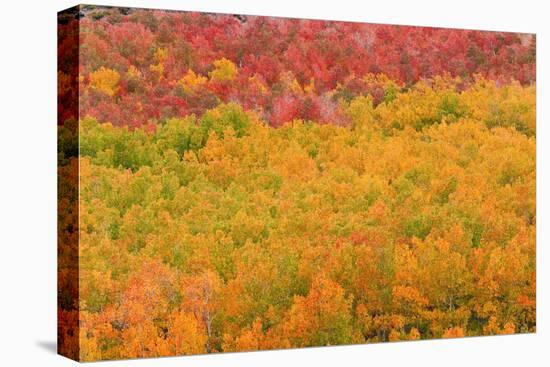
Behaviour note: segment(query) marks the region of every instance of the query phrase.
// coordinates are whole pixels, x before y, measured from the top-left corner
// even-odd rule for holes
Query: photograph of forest
[[[81,6],[59,15],[59,293],[59,352],[75,359],[88,361],[433,339],[536,332],[536,37],[528,34],[142,9]]]

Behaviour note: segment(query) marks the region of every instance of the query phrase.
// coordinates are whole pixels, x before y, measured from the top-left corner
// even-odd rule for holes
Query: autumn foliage
[[[516,80],[524,86],[535,83],[535,36],[524,34],[324,21],[179,12],[108,9],[83,6],[80,12],[80,107],[82,116],[91,115],[117,126],[140,126],[152,120],[160,121],[193,113],[199,115],[221,103],[236,102],[246,110],[255,110],[263,120],[276,127],[295,118],[327,123],[342,123],[346,120],[339,102],[363,95],[371,95],[375,104],[390,99],[397,90],[410,87],[419,80],[444,75],[462,78],[460,88],[464,89],[479,75],[500,85]]]
[[[84,7],[79,22],[82,42],[78,77],[80,89],[79,155],[74,157],[75,122],[60,126],[60,157],[66,170],[61,189],[79,180],[78,294],[69,288],[61,320],[79,319],[79,360],[94,360],[145,357],[532,332],[536,329],[535,241],[536,237],[536,103],[534,35],[145,10]],[[70,200],[61,202],[61,222],[75,221]],[[75,240],[65,225],[65,247]],[[75,276],[67,270],[60,278]]]

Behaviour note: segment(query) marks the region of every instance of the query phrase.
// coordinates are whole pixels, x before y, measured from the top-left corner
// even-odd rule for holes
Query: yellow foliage
[[[309,83],[306,85],[305,85],[303,89],[305,93],[315,93],[315,79],[313,78],[311,78]]]
[[[408,337],[409,340],[420,340],[421,336],[420,337],[420,333],[417,328],[413,327],[410,331]]]
[[[130,66],[127,71],[127,73],[128,77],[137,79],[142,77],[142,73],[133,65],[130,65]]]
[[[164,74],[164,66],[163,64],[159,62],[158,64],[154,64],[150,65],[149,69],[155,74],[158,79],[159,79],[163,78]]]
[[[457,327],[452,327],[446,330],[444,334],[443,333],[443,338],[454,338],[463,337],[465,336],[464,331],[462,327],[456,326]]]
[[[399,341],[401,339],[401,335],[398,331],[394,330],[391,330],[389,334],[388,339],[390,342],[393,341]]]
[[[299,82],[294,78],[293,78],[291,82],[289,87],[291,91],[297,94],[299,94],[303,92],[303,90]]]
[[[156,49],[154,55],[155,59],[158,63],[162,63],[163,62],[167,59],[168,55],[168,49],[166,48],[160,47]]]
[[[178,81],[178,85],[182,88],[184,92],[189,94],[194,93],[200,90],[207,84],[208,80],[207,78],[199,74],[196,74],[192,69],[188,69],[187,73]]]
[[[363,115],[359,113],[361,106],[368,111],[368,102],[363,96],[359,96],[352,100],[348,109],[352,122],[356,125],[358,117],[373,115],[373,126],[381,127],[387,131],[394,129],[403,129],[407,127],[411,127],[419,131],[434,124],[445,123],[453,123],[463,119],[470,119],[484,123],[488,128],[499,127],[511,127],[530,136],[535,135],[536,131],[536,86],[523,87],[518,83],[513,83],[498,87],[495,82],[479,78],[470,88],[463,91],[459,91],[460,78],[437,77],[431,80],[419,81],[410,90],[401,92],[397,85],[390,81],[386,82],[386,101],[377,106],[374,111]],[[371,76],[365,78],[380,83],[384,76]]]
[[[351,126],[356,129],[367,128],[374,123],[374,110],[372,98],[371,96],[360,96],[353,99],[347,107],[347,113],[351,121]]]
[[[81,157],[72,164],[81,171],[66,185],[80,186],[80,284],[83,359],[98,359],[294,347],[528,332],[536,328],[536,142],[532,127],[534,87],[498,86],[481,80],[465,91],[457,91],[457,79],[438,78],[420,83],[407,91],[399,91],[375,106],[370,96],[357,97],[344,106],[351,123],[347,126],[296,121],[274,129],[234,103],[221,104],[198,117],[193,115],[168,120],[149,129],[117,127],[88,118],[79,121]],[[208,79],[189,70],[179,83],[191,93],[204,87]],[[389,83],[383,76],[368,76],[373,83]],[[494,111],[502,123],[493,125]]]
[[[213,64],[214,68],[209,74],[210,80],[213,81],[222,83],[227,82],[234,80],[238,73],[237,66],[231,61],[225,58],[216,60]]]
[[[475,84],[460,95],[460,100],[471,114],[471,117],[477,120],[484,121],[488,127],[506,126],[513,127],[519,131],[530,135],[534,135],[536,131],[536,88],[534,85],[525,87],[516,82],[502,86],[497,86],[495,82],[479,78]]]
[[[188,355],[205,353],[206,351],[205,347],[207,339],[206,332],[194,315],[186,313],[176,313],[173,317],[167,340],[171,350],[171,355]]]
[[[120,79],[120,75],[117,71],[103,67],[89,74],[90,81],[92,88],[102,92],[110,96],[112,96],[117,92],[118,88],[118,84]]]

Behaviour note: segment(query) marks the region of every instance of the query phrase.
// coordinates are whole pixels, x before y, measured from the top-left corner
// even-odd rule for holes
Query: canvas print
[[[58,301],[58,353],[76,360],[87,361],[358,344],[536,332],[536,36],[530,34],[238,15],[81,5],[58,13],[58,184]]]

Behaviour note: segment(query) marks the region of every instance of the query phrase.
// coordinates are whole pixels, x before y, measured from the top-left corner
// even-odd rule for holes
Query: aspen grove
[[[535,36],[527,34],[150,10],[84,7],[78,19],[67,21],[63,35],[70,34],[73,22],[79,22],[81,43],[78,70],[80,116],[76,120],[60,105],[60,160],[69,155],[71,130],[78,129],[80,156],[65,159],[63,170],[79,164],[79,176],[64,175],[59,191],[79,182],[79,289],[60,289],[60,320],[78,319],[81,330],[78,341],[81,360],[95,360],[272,349],[532,332],[536,331],[536,127]],[[61,98],[71,97],[70,75],[59,72]],[[60,202],[62,232],[73,214],[66,203]],[[74,349],[75,338],[61,338],[60,349]],[[69,273],[60,272],[60,283]]]

